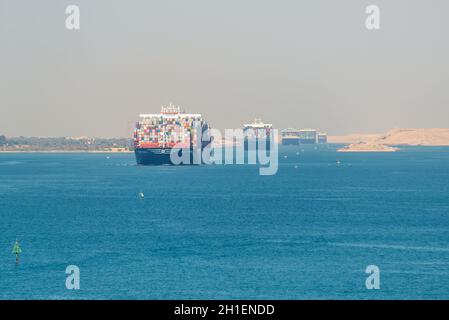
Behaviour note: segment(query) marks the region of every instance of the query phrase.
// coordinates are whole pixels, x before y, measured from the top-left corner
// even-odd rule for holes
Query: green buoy
[[[20,263],[19,262],[19,255],[22,251],[19,245],[19,241],[18,243],[17,239],[13,247],[12,253],[15,254],[16,260],[16,264]]]

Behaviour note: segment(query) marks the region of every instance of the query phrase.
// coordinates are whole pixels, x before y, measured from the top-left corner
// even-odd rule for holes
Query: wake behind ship
[[[134,131],[134,146],[136,161],[138,165],[173,165],[170,155],[172,151],[177,152],[180,157],[186,152],[189,153],[190,164],[194,164],[193,153],[197,151],[202,151],[211,141],[201,141],[202,136],[208,128],[208,124],[203,120],[201,114],[188,114],[182,111],[180,107],[171,104],[166,107],[162,106],[160,114],[144,114],[140,115],[140,121],[136,123],[136,127]]]

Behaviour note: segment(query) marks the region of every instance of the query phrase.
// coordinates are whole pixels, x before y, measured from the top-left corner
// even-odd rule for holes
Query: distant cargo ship
[[[327,134],[323,132],[319,132],[317,135],[317,143],[320,144],[326,144],[327,142]]]
[[[288,128],[281,131],[282,139],[282,145],[299,145],[300,141],[300,137],[299,136],[300,134],[300,130],[292,128]]]
[[[302,129],[300,130],[299,139],[299,143],[302,144],[316,144],[317,142],[317,131],[314,129]]]
[[[259,142],[262,140],[266,140],[266,148],[269,149],[270,147],[270,136],[273,128],[272,124],[267,124],[261,121],[261,119],[256,119],[253,123],[243,125],[243,131],[245,135],[244,145],[246,150],[247,149],[252,146],[258,149]]]
[[[327,134],[323,132],[319,132],[315,129],[299,129],[290,128],[282,130],[282,144],[285,145],[313,144],[323,144],[327,143]]]
[[[211,141],[202,141],[198,135],[204,133],[209,127],[200,114],[188,114],[182,111],[180,107],[171,104],[168,106],[162,106],[160,114],[141,114],[134,131],[134,146],[136,161],[138,165],[169,165],[173,164],[170,156],[173,148],[181,148],[178,152],[178,156],[182,157],[183,152],[188,152],[189,156],[190,164],[194,164],[193,157],[194,150],[203,150]]]

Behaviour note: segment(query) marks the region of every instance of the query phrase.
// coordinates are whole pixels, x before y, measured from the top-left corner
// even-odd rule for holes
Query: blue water
[[[257,166],[137,167],[132,154],[0,154],[0,299],[294,299],[449,299],[449,148],[407,148],[395,153],[336,153],[335,147],[303,150],[291,147],[281,149],[279,172],[273,176],[259,176]],[[81,273],[81,290],[67,290],[65,268],[71,264],[78,265]],[[381,272],[381,290],[367,290],[365,268],[371,264],[377,265]],[[23,250],[20,264],[16,266],[11,251],[17,237]],[[138,197],[140,191],[146,195],[143,200]]]

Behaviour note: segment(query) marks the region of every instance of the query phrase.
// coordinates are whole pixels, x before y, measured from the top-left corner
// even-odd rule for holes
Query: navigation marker
[[[17,239],[13,247],[12,253],[15,254],[16,260],[16,264],[20,263],[19,262],[19,255],[22,251],[19,245],[19,243]]]

